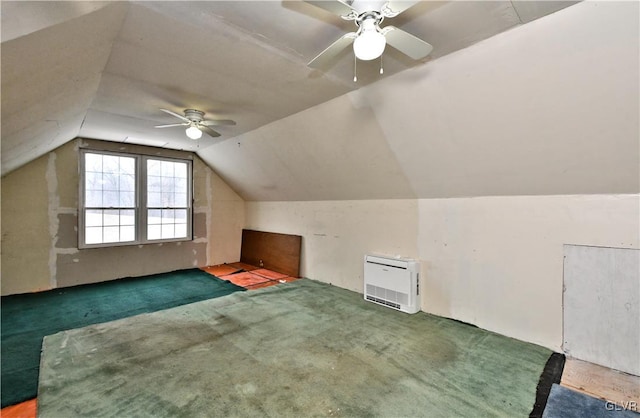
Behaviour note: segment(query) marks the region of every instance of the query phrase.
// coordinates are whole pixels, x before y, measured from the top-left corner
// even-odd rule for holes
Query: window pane
[[[173,223],[174,219],[174,211],[172,210],[162,210],[162,223],[165,224],[169,223]]]
[[[181,209],[179,210],[175,210],[175,223],[182,223],[186,224],[187,218],[187,210]]]
[[[176,224],[175,227],[175,237],[178,238],[186,238],[187,236],[187,225],[185,224]]]
[[[148,213],[147,223],[150,225],[155,224],[161,224],[162,217],[161,216],[162,211],[160,210],[149,210]]]
[[[185,178],[176,178],[175,181],[175,191],[179,193],[187,193],[187,179]]]
[[[103,181],[102,180],[102,172],[87,172],[85,176],[85,189],[92,190],[102,190]]]
[[[105,173],[109,173],[118,174],[119,172],[119,161],[121,157],[109,155],[103,155],[103,170],[101,170]]]
[[[135,193],[133,192],[120,192],[119,195],[119,207],[135,207]]]
[[[128,175],[132,177],[135,175],[135,160],[134,158],[126,157],[120,157],[120,173],[123,174]]]
[[[119,207],[119,195],[117,191],[107,191],[103,192],[103,207]]]
[[[161,175],[164,177],[173,177],[174,175],[174,167],[175,163],[166,161],[161,161]]]
[[[147,238],[148,240],[152,240],[161,239],[161,226],[159,225],[148,225]]]
[[[88,190],[85,193],[85,206],[88,207],[103,207],[102,202],[102,191]]]
[[[158,176],[148,176],[147,179],[147,190],[151,192],[158,192],[162,191],[162,177]]]
[[[120,185],[119,190],[122,191],[128,191],[135,192],[135,179],[134,175],[125,174],[121,174],[120,177]]]
[[[158,160],[147,159],[147,175],[152,176],[161,176],[160,163],[162,163]]]
[[[133,210],[121,210],[120,213],[120,225],[123,226],[135,226],[135,211]]]
[[[148,197],[147,206],[150,207],[162,207],[162,194],[158,192],[150,192],[149,194],[148,192]]]
[[[87,227],[85,230],[85,240],[86,244],[97,244],[102,243],[102,227]]]
[[[117,210],[104,210],[103,221],[105,226],[115,226],[119,225],[119,211]]]
[[[173,196],[175,196],[174,207],[187,207],[187,195],[184,193],[177,193]]]
[[[117,226],[111,226],[107,227],[103,227],[103,242],[107,243],[114,242],[119,242],[119,229],[121,229]]]
[[[135,241],[135,226],[121,226],[120,229],[120,241],[123,242],[131,241]]]
[[[162,227],[162,237],[163,239],[167,239],[174,238],[174,225],[172,224],[163,224]]]
[[[101,226],[103,225],[102,218],[102,210],[86,210],[85,215],[85,225],[88,227]]]
[[[174,182],[174,178],[172,177],[162,177],[162,191],[166,193],[170,193],[174,192],[175,187]]]
[[[185,179],[187,178],[187,164],[185,163],[175,163],[175,177]]]
[[[97,154],[85,153],[85,171],[102,172],[102,155]]]
[[[175,205],[174,193],[164,193],[163,191],[162,196],[162,206],[165,207],[174,207]]]

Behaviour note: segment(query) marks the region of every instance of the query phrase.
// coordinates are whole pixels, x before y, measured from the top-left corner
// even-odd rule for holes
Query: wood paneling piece
[[[244,229],[242,235],[241,258],[241,262],[282,273],[292,277],[299,277],[300,259],[302,237],[297,235],[293,235],[259,231]]]
[[[638,332],[640,326],[640,250],[633,249],[564,245],[564,334],[563,349],[568,356],[635,375],[640,375],[640,336]]]

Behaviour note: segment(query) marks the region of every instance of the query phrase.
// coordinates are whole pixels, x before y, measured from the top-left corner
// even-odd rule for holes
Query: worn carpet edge
[[[529,418],[540,418],[542,417],[548,401],[553,384],[559,384],[561,380],[562,375],[566,359],[565,355],[554,351],[549,358],[546,363],[537,386],[534,406]]]

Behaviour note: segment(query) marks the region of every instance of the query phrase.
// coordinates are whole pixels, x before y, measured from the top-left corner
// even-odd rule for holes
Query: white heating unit
[[[364,299],[379,304],[408,313],[417,313],[420,309],[419,282],[419,264],[416,260],[372,255],[366,255],[364,261]]]

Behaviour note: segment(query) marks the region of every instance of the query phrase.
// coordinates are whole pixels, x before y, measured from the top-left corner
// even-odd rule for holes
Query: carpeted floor
[[[40,379],[38,405],[40,417],[97,417],[134,416],[145,417],[255,416],[514,417],[527,417],[533,407],[538,380],[551,352],[544,348],[505,337],[454,321],[422,313],[410,315],[365,302],[360,294],[306,279],[116,321],[63,332],[45,337]]]
[[[243,289],[231,283],[216,278],[198,269],[188,269],[174,272],[60,289],[45,292],[1,297],[1,402],[3,407],[36,397],[37,393],[41,346],[43,337],[61,331],[109,321],[143,313],[156,311],[229,294]]]

